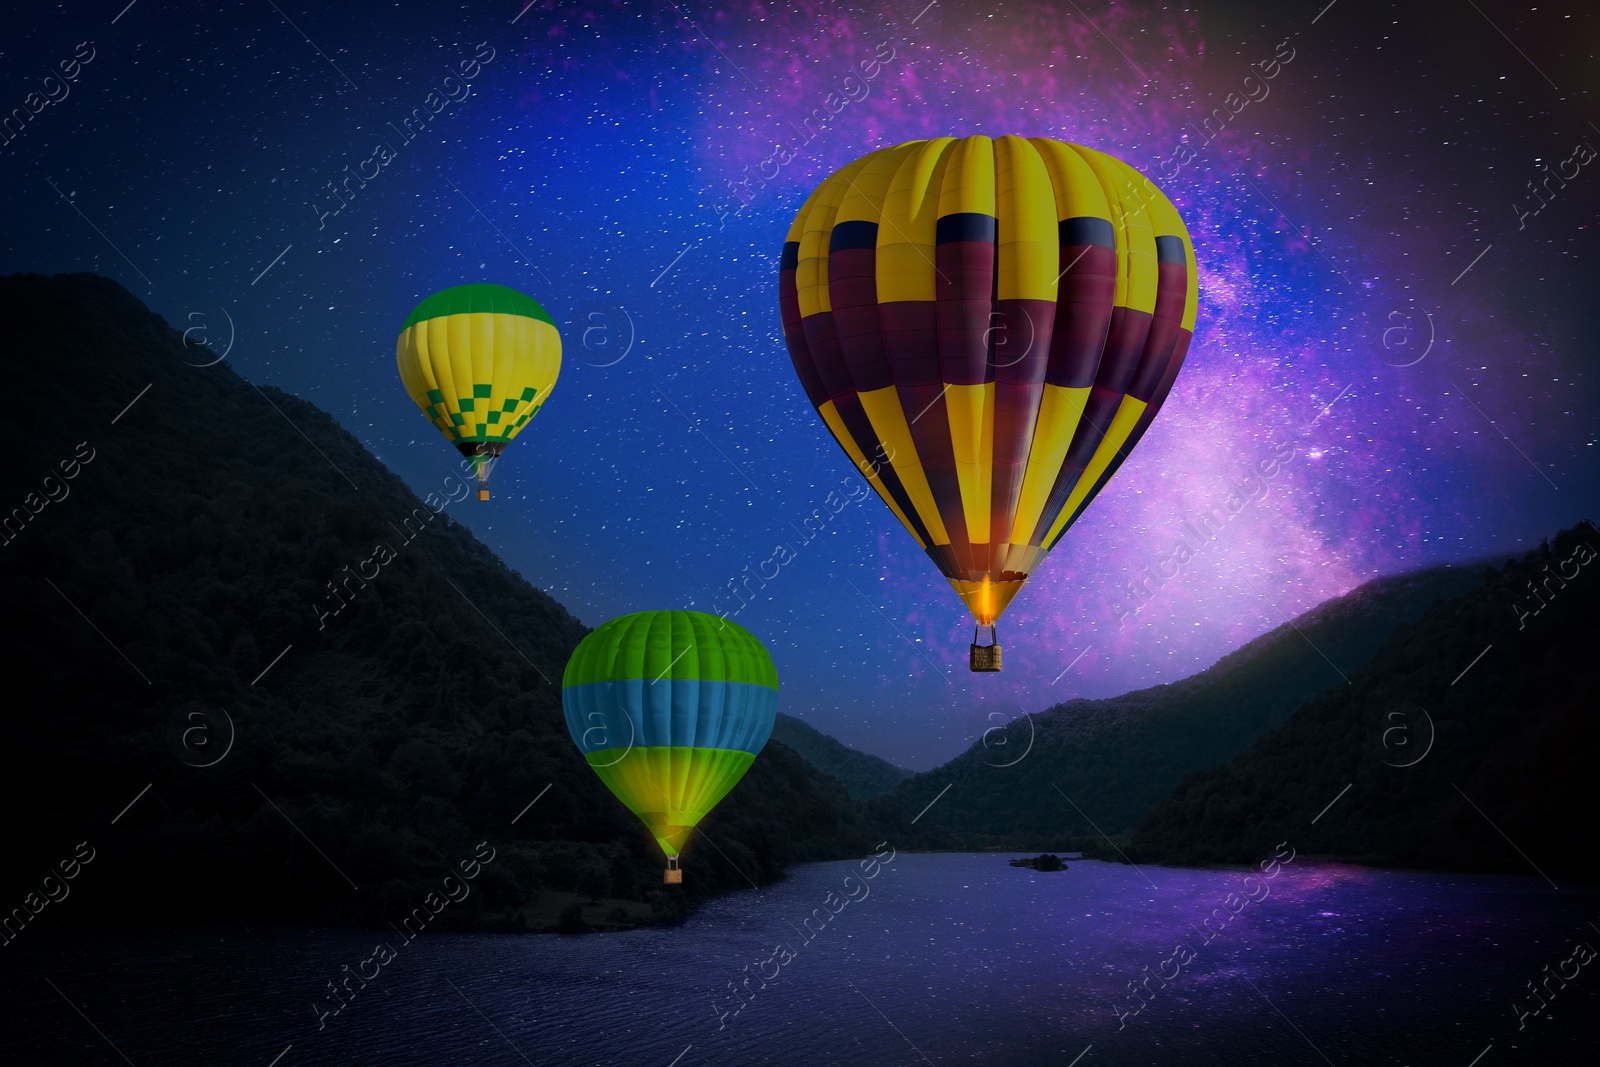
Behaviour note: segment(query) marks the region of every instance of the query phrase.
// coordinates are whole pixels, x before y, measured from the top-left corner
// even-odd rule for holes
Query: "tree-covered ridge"
[[[803,757],[818,769],[839,779],[854,799],[863,800],[881,796],[891,791],[897,784],[910,776],[911,772],[898,767],[879,757],[850,748],[832,737],[822,733],[796,717],[779,713],[772,736]]]
[[[874,809],[892,826],[902,811],[908,820],[949,786],[951,790],[914,826],[898,823],[901,839],[931,847],[958,847],[963,841],[1017,849],[1094,847],[1103,843],[1100,834],[1124,834],[1188,773],[1218,765],[1241,751],[1263,732],[1283,722],[1297,706],[1336,685],[1372,655],[1392,630],[1420,616],[1435,601],[1455,595],[1476,581],[1471,569],[1446,567],[1371,581],[1339,598],[1332,599],[1230,653],[1208,669],[1183,680],[1100,700],[1073,700],[1008,724],[995,724],[963,754],[940,768],[906,779]]]
[[[846,792],[778,744],[771,745],[685,853],[689,874],[682,889],[663,889],[656,846],[576,754],[561,718],[560,672],[586,629],[449,517],[450,484],[422,501],[321,410],[270,387],[259,389],[203,355],[116,283],[92,275],[0,278],[0,309],[10,328],[4,360],[18,404],[0,427],[0,500],[14,519],[0,542],[0,584],[8,595],[0,647],[13,689],[0,783],[16,819],[2,887],[15,902],[81,840],[98,850],[94,865],[74,882],[73,916],[128,921],[258,920],[382,924],[408,914],[480,840],[499,850],[466,900],[442,913],[440,923],[553,922],[549,907],[568,896],[641,902],[629,918],[674,914],[704,895],[779,877],[786,863],[871,851]]]
[[[8,594],[0,650],[12,687],[0,787],[12,813],[4,940],[61,912],[76,921],[267,921],[383,925],[412,915],[464,858],[495,850],[464,898],[441,910],[434,924],[578,929],[676,916],[705,895],[775,880],[791,862],[863,855],[887,836],[902,848],[1078,849],[1139,824],[1134,855],[1177,863],[1251,857],[1285,837],[1279,826],[1354,783],[1305,848],[1385,862],[1518,870],[1455,786],[1554,875],[1588,870],[1558,843],[1587,840],[1578,783],[1595,756],[1593,642],[1596,568],[1580,547],[1600,540],[1580,530],[1501,570],[1444,569],[1372,582],[1244,646],[1198,676],[1104,701],[1071,701],[997,731],[943,768],[914,777],[789,719],[686,851],[684,886],[663,888],[656,845],[576,754],[561,716],[560,673],[586,629],[449,517],[466,484],[451,481],[421,500],[321,410],[215,364],[113,281],[81,275],[0,278],[0,305],[12,332],[3,357],[20,402],[0,428],[0,586]],[[1404,771],[1373,760],[1401,752],[1396,699],[1432,713],[1440,738],[1427,759]],[[1456,686],[1447,683],[1492,643]]]
[[[1500,871],[1593,881],[1600,877],[1589,790],[1600,755],[1600,656],[1600,533],[1586,521],[1515,560],[1485,568],[1476,587],[1396,629],[1378,652],[1343,685],[1306,704],[1227,764],[1191,775],[1140,821],[1126,850],[1136,861],[1197,863],[1247,861],[1290,835],[1305,852],[1380,864]]]

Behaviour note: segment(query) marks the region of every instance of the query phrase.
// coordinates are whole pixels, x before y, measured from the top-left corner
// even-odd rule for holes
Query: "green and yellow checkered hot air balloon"
[[[543,405],[559,376],[562,341],[549,314],[532,297],[496,284],[467,284],[439,291],[421,302],[405,321],[397,342],[397,363],[406,392],[439,431],[467,457],[479,482],[478,499],[488,500],[487,476],[490,465]]]
[[[777,672],[763,644],[744,628],[713,615],[687,611],[651,611],[614,618],[588,635],[576,648],[563,674],[563,708],[570,735],[603,782],[649,829],[668,859],[665,882],[681,882],[678,856],[696,825],[741,779],[767,741],[774,725],[778,695]]]

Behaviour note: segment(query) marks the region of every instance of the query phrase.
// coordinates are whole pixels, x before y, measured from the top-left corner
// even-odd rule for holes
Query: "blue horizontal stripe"
[[[570,735],[583,753],[633,747],[693,747],[743,751],[758,755],[772,732],[778,701],[777,690],[749,683],[687,679],[630,679],[582,684],[563,689],[563,709]]]
[[[879,226],[876,222],[856,220],[836,223],[831,232],[829,249],[830,253],[854,249],[876,249]]]
[[[977,213],[952,213],[938,218],[936,224],[936,244],[964,241],[979,241],[994,243],[997,233],[997,219],[992,215]]]
[[[1110,220],[1089,216],[1080,216],[1058,220],[1058,244],[1062,249],[1082,245],[1094,245],[1107,248],[1115,248],[1115,230]]]

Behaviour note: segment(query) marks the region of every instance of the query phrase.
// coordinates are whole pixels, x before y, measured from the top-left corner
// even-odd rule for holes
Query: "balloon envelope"
[[[585,637],[569,660],[563,678],[563,708],[570,735],[603,782],[649,829],[669,858],[677,857],[693,828],[744,775],[770,736],[777,708],[778,682],[775,667],[761,642],[742,627],[713,615],[683,611],[653,611],[624,616],[607,622]]]
[[[830,431],[982,624],[992,626],[1024,582],[1120,465],[1154,419],[1182,364],[1194,326],[1197,285],[1193,249],[1177,209],[1153,184],[1121,161],[1097,151],[1044,138],[974,137],[913,141],[865,155],[824,180],[802,206],[786,238],[780,261],[780,301],[785,338],[800,382]]]
[[[558,377],[561,358],[561,340],[549,314],[532,298],[507,287],[490,284],[469,284],[442,290],[421,302],[405,321],[397,342],[397,364],[406,391],[435,427],[471,461],[480,481],[486,481],[488,464],[541,408]]]

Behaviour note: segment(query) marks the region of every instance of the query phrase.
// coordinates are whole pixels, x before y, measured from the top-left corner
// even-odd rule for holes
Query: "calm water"
[[[231,1064],[286,1067],[314,1064],[623,1065],[627,1067],[775,1064],[1057,1064],[1114,1064],[1378,1064],[1466,1066],[1488,1048],[1478,1065],[1600,1063],[1600,959],[1579,971],[1519,1033],[1513,1002],[1537,1008],[1525,985],[1569,958],[1578,939],[1600,947],[1600,892],[1552,888],[1540,879],[1440,876],[1292,862],[1207,943],[1194,927],[1241,886],[1242,873],[1075,863],[1063,874],[1014,869],[996,855],[900,855],[807,942],[801,923],[856,871],[856,864],[810,864],[777,886],[716,901],[679,927],[596,935],[424,935],[404,947],[397,936],[333,931],[237,930],[59,933],[42,921],[0,953],[0,1064]],[[376,939],[399,950],[368,985],[320,1030],[314,1004],[334,1007],[326,983],[370,957]],[[1148,968],[1177,974],[1136,1013],[1126,987]],[[739,1014],[718,1019],[737,1004],[726,986],[749,975],[752,995]],[[1186,967],[1165,963],[1184,938],[1193,954]],[[772,952],[780,941],[793,956],[780,966]]]

